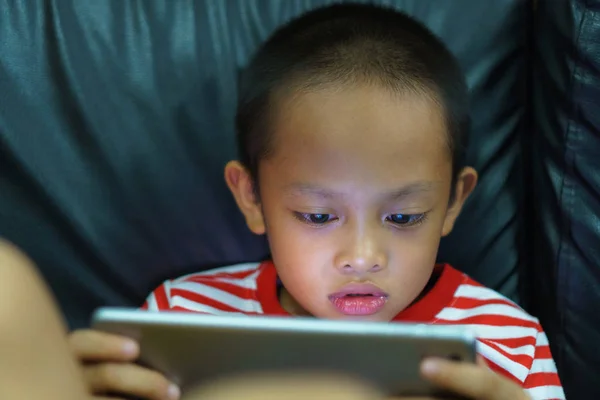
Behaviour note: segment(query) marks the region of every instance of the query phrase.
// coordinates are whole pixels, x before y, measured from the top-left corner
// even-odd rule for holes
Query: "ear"
[[[454,199],[447,210],[442,232],[442,236],[447,236],[452,230],[456,220],[462,209],[465,202],[476,186],[478,178],[477,172],[472,167],[465,167],[460,172],[456,183]]]
[[[230,161],[225,167],[224,173],[226,182],[236,201],[238,207],[244,216],[248,227],[253,233],[260,235],[265,234],[265,225],[261,207],[254,190],[254,183],[247,169],[242,164],[237,161]]]

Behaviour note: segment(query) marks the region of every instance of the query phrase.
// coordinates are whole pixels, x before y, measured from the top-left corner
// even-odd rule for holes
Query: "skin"
[[[266,400],[275,399],[279,400],[322,399],[332,400],[336,399],[355,400],[384,400],[385,396],[368,385],[353,378],[333,375],[326,376],[307,373],[290,375],[276,373],[239,377],[217,381],[191,391],[184,396],[184,400],[224,400]],[[494,400],[522,400],[529,399],[517,385],[511,382],[507,382],[487,368],[484,361],[480,358],[477,365],[454,363],[441,360],[430,360],[430,369],[422,368],[424,376],[441,386],[461,394],[469,399]],[[421,398],[405,398],[400,400],[432,400]],[[397,398],[386,400],[399,400]]]
[[[426,96],[392,94],[375,86],[337,87],[277,99],[278,108],[272,122],[275,132],[272,151],[259,167],[260,198],[255,197],[254,184],[247,170],[235,160],[225,167],[225,179],[251,231],[268,236],[273,259],[285,288],[280,299],[282,306],[292,314],[334,319],[349,318],[332,305],[328,297],[349,283],[364,282],[375,284],[389,295],[384,308],[375,314],[354,319],[389,321],[418,297],[432,275],[440,239],[450,233],[465,201],[476,185],[478,175],[471,167],[459,171],[454,201],[450,203],[451,181],[451,159],[446,140],[446,130],[440,108]],[[177,390],[168,396],[169,382],[162,376],[133,364],[140,349],[127,339],[92,331],[74,332],[69,339],[75,355],[83,364],[90,391],[98,396],[111,392],[136,395],[153,400],[176,398]],[[519,386],[489,370],[482,361],[475,365],[430,359],[424,361],[421,372],[426,379],[469,399],[490,400],[519,400],[528,398]],[[277,389],[293,385],[307,390],[302,398],[330,398],[335,391],[345,392],[345,383],[334,377],[317,380],[298,375],[283,379],[284,385],[268,376],[218,382],[185,395],[216,399],[259,398],[272,394],[279,399],[294,399],[295,394]],[[356,398],[381,399],[381,395],[364,388]]]
[[[274,123],[276,135],[273,154],[261,163],[259,174],[260,200],[255,198],[252,181],[242,165],[234,161],[226,166],[226,179],[251,230],[257,234],[267,234],[274,263],[285,288],[281,300],[285,309],[293,314],[332,319],[349,318],[333,306],[328,297],[350,283],[371,283],[389,295],[385,308],[378,313],[354,319],[389,321],[412,302],[422,291],[432,274],[441,237],[450,232],[465,200],[475,186],[477,175],[473,169],[467,168],[460,172],[455,201],[449,205],[451,185],[451,157],[446,142],[446,127],[439,108],[424,96],[399,96],[376,87],[361,86],[305,93],[284,104]],[[326,223],[314,223],[318,217]]]
[[[80,400],[89,398],[77,362],[71,355],[65,339],[66,331],[64,323],[58,311],[53,297],[36,270],[31,260],[11,244],[0,240],[0,290],[1,296],[0,309],[0,397],[4,400],[43,399]]]
[[[222,379],[189,391],[182,399],[187,400],[237,400],[302,400],[309,399],[344,400],[375,400],[383,398],[381,394],[363,382],[343,376],[337,376],[333,374],[326,376],[322,374],[306,373],[289,374],[275,373],[269,374],[264,373],[260,374],[244,375],[233,378]]]

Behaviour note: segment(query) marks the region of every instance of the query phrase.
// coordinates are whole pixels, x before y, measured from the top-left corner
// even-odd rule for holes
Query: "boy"
[[[143,308],[156,311],[177,310],[215,314],[307,315],[322,318],[471,325],[480,339],[479,351],[490,369],[453,363],[424,364],[424,374],[440,385],[473,399],[527,398],[525,390],[535,399],[564,398],[545,335],[537,320],[500,295],[480,285],[448,265],[434,265],[440,238],[449,234],[465,200],[476,186],[477,174],[463,160],[469,122],[466,84],[454,57],[425,27],[403,14],[373,5],[336,5],[309,12],[278,30],[259,50],[243,76],[236,120],[240,160],[227,163],[224,177],[252,233],[268,235],[272,261],[226,267],[165,282],[148,299]],[[75,332],[70,340],[76,355],[82,360],[92,391],[161,398],[158,392],[167,395],[164,377],[128,363],[135,359],[137,348],[130,343],[129,355],[118,347],[126,341],[96,332]],[[162,386],[152,395],[150,388]]]

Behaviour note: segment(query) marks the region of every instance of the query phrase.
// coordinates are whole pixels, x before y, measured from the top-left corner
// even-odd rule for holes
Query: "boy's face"
[[[411,95],[399,96],[373,86],[361,86],[352,88],[324,90],[298,95],[288,101],[281,102],[274,123],[273,153],[259,165],[260,200],[254,199],[250,177],[239,163],[231,161],[226,168],[226,179],[251,230],[258,234],[267,233],[274,263],[287,292],[282,293],[282,305],[293,314],[307,314],[322,318],[388,321],[414,301],[424,288],[432,274],[441,237],[449,233],[464,201],[475,185],[477,178],[475,171],[469,168],[462,170],[458,182],[455,202],[449,204],[451,188],[451,156],[447,146],[447,131],[440,108],[424,96]]]

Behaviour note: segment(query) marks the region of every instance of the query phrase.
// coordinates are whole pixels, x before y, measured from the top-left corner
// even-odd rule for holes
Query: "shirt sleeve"
[[[557,371],[555,363],[552,357],[546,334],[541,330],[537,335],[535,353],[533,362],[531,368],[523,386],[526,391],[533,400],[564,400],[565,396]]]
[[[170,289],[170,285],[171,281],[165,281],[148,296],[140,309],[147,311],[167,311],[172,309],[171,302]]]

